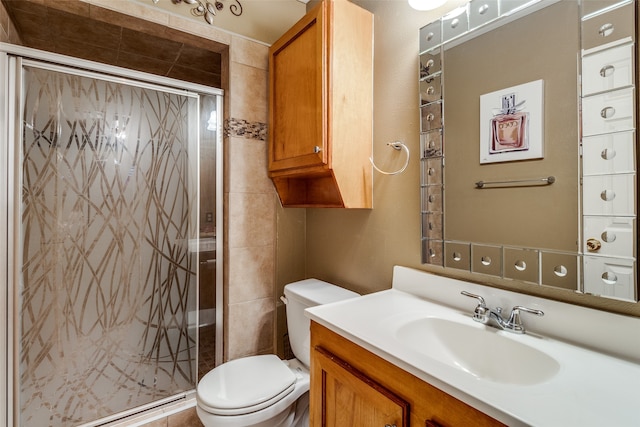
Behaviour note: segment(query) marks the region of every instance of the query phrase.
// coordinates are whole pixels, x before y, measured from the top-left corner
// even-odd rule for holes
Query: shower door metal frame
[[[24,64],[46,69],[92,77],[99,75],[101,79],[121,83],[183,94],[216,96],[218,121],[216,136],[216,222],[217,230],[223,230],[223,168],[224,160],[222,127],[224,90],[220,89],[90,61],[0,42],[0,75],[8,76],[0,82],[0,194],[5,193],[6,197],[0,197],[0,249],[0,349],[7,349],[0,352],[0,383],[5,385],[0,388],[0,425],[13,426],[19,421],[19,380],[18,345],[14,330],[19,323],[19,310],[15,291],[21,278],[20,269],[15,258],[21,244],[19,240],[20,215],[15,215],[16,203],[20,201],[20,177],[16,168],[19,163],[20,149],[15,144],[20,141],[21,128],[20,105],[21,70]],[[223,351],[223,231],[216,235],[216,336],[215,365],[222,363]],[[118,418],[160,405],[162,400],[117,414],[112,418]],[[198,196],[200,192],[199,178],[196,177]],[[183,394],[187,397],[194,395],[193,390]],[[196,227],[199,222],[199,213],[196,209]],[[197,132],[198,148],[201,134]]]

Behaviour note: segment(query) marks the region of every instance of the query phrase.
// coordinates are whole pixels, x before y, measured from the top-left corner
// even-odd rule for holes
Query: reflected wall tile
[[[270,353],[273,351],[274,316],[275,304],[273,298],[265,298],[258,300],[235,304],[230,304],[228,309],[229,313],[228,320],[229,334],[227,343],[228,355],[229,360],[250,355]]]
[[[229,288],[228,296],[230,304],[250,301],[263,298],[273,297],[274,289],[274,278],[275,270],[273,261],[275,249],[273,245],[245,248],[234,248],[229,250],[229,283],[235,285]]]
[[[229,224],[228,247],[233,248],[257,246],[264,246],[273,244],[275,240],[275,219],[276,198],[275,194],[239,193],[229,193]]]

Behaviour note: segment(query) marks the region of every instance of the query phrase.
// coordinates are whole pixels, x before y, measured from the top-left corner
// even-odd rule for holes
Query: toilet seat
[[[261,355],[237,359],[223,364],[215,368],[204,376],[198,385],[197,392],[200,406],[208,412],[218,415],[241,415],[257,411],[272,405],[294,390],[296,381],[296,376],[282,360],[274,355]]]

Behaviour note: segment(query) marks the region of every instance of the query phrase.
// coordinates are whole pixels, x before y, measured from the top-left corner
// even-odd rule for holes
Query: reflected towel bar
[[[479,181],[475,183],[476,188],[481,189],[486,188],[490,188],[486,186],[493,186],[493,188],[500,187],[519,187],[523,186],[546,185],[550,185],[554,183],[556,179],[554,176],[552,176],[534,179],[517,180],[499,181]]]

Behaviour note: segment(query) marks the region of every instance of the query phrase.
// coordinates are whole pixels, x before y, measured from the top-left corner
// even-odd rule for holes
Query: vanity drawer
[[[440,73],[435,75],[430,75],[423,79],[419,82],[420,98],[420,105],[423,105],[440,100],[442,98],[441,75]]]
[[[437,20],[421,28],[419,32],[420,37],[419,48],[421,53],[438,46],[442,43],[442,33],[441,20]]]
[[[582,49],[588,49],[628,37],[632,40],[635,40],[635,15],[634,6],[635,2],[631,2],[624,6],[614,9],[609,12],[597,15],[582,22]]]
[[[440,157],[443,155],[442,142],[442,129],[439,129],[425,133],[421,133],[421,146],[422,158]]]
[[[499,16],[498,0],[472,0],[469,5],[469,28],[473,29],[491,21]]]
[[[421,185],[443,185],[443,173],[442,160],[441,156],[436,158],[430,158],[421,160],[422,174],[422,180]]]
[[[424,132],[429,132],[427,131],[438,129],[442,127],[442,102],[435,102],[420,107],[421,113],[421,131]]]
[[[424,79],[428,76],[433,75],[441,71],[442,63],[441,57],[440,50],[420,54],[420,80]]]
[[[623,45],[604,50],[584,56],[582,60],[582,92],[584,96],[600,92],[622,88],[634,85],[633,62],[633,44],[629,43]]]
[[[469,27],[469,21],[467,5],[464,5],[442,17],[442,23],[443,43],[444,43],[468,31]]]
[[[633,258],[635,257],[635,219],[631,217],[595,217],[585,216],[583,230],[584,241],[583,246],[583,253],[587,254],[598,255]]]
[[[583,138],[583,157],[582,161],[583,169],[583,175],[595,175],[625,173],[634,173],[636,169],[635,160],[635,131],[620,132],[587,137]]]
[[[421,196],[422,200],[422,208],[423,212],[428,213],[443,213],[443,189],[442,185],[432,185],[421,188],[422,194]]]
[[[583,215],[630,216],[635,216],[635,175],[631,174],[620,174],[616,175],[609,175],[587,176],[583,177]]]
[[[619,131],[634,130],[634,88],[628,88],[587,97],[582,99],[583,114],[582,121],[583,135],[587,136]]]
[[[636,263],[632,260],[592,256],[583,256],[584,276],[584,292],[605,297],[632,301],[635,302],[635,297]]]

